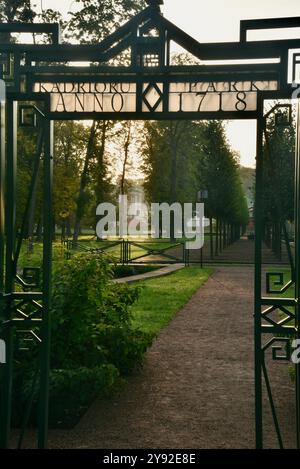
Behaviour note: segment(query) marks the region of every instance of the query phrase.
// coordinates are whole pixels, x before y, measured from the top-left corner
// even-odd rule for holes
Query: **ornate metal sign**
[[[257,111],[257,91],[273,91],[278,89],[278,82],[274,80],[265,81],[193,82],[159,83],[143,83],[142,96],[138,97],[137,92],[137,84],[128,82],[81,82],[49,83],[43,82],[35,83],[33,91],[39,93],[49,93],[51,97],[50,113],[117,113],[131,113],[137,111],[138,101],[142,99],[142,112],[160,113],[164,111],[171,113],[237,112]],[[163,96],[167,97],[165,103],[166,109],[164,109]]]

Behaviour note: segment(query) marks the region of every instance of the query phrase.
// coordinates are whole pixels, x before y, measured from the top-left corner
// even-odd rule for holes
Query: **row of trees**
[[[171,203],[177,201],[182,203],[191,201],[196,202],[199,191],[207,192],[208,197],[205,201],[205,213],[210,222],[210,244],[211,256],[218,253],[223,247],[237,238],[240,234],[240,227],[248,224],[248,207],[238,172],[239,160],[238,155],[232,151],[227,141],[223,124],[217,121],[202,122],[188,121],[173,121],[169,122],[150,122],[145,125],[146,137],[144,143],[143,155],[145,160],[144,169],[146,176],[145,187],[149,199],[160,202],[167,201]],[[213,228],[213,218],[216,222]],[[215,231],[215,244],[213,237]]]
[[[197,202],[197,192],[204,189],[208,192],[208,198],[205,202],[206,215],[211,221],[215,218],[217,234],[229,230],[229,225],[243,225],[247,224],[248,210],[238,172],[238,157],[232,151],[227,143],[223,125],[216,121],[207,122],[181,121],[149,122],[120,122],[116,123],[109,121],[93,122],[91,128],[83,123],[62,121],[55,123],[54,185],[54,209],[55,223],[62,227],[63,234],[70,236],[71,230],[76,239],[82,226],[95,226],[95,209],[98,204],[105,201],[117,201],[119,194],[125,194],[130,187],[131,175],[145,174],[144,185],[147,202]],[[25,127],[19,132],[18,199],[18,221],[20,225],[29,185],[33,170],[38,132]],[[35,222],[28,229],[28,236],[32,235],[33,226],[36,225],[38,235],[42,226],[39,217],[41,202],[41,185],[38,184],[35,191],[35,203],[31,205],[35,215],[30,215],[28,219]],[[218,240],[216,240],[216,252],[218,249]]]
[[[54,212],[55,224],[62,227],[63,234],[72,235],[77,240],[82,226],[95,226],[95,208],[100,202],[116,200],[119,194],[124,194],[128,189],[130,175],[145,174],[145,188],[148,201],[163,202],[196,202],[198,191],[205,189],[209,195],[206,201],[206,214],[211,224],[211,252],[217,251],[238,234],[234,227],[247,224],[248,211],[238,174],[238,158],[229,147],[222,124],[217,122],[200,123],[191,121],[155,122],[140,123],[130,122],[94,121],[88,123],[62,122],[55,124]],[[58,12],[47,10],[38,15],[29,1],[13,0],[9,2],[0,2],[0,21],[60,21],[63,32],[63,40],[67,41],[71,36],[80,42],[99,42],[115,28],[145,7],[145,1],[121,0],[106,0],[102,2],[86,0],[80,2],[82,8],[71,16],[69,21],[63,20]],[[19,226],[35,161],[35,148],[38,137],[37,130],[22,128],[19,134],[18,196],[19,200],[17,217]],[[42,232],[41,205],[41,188],[38,183],[28,219],[27,237],[32,237],[34,228],[38,237]],[[216,220],[215,246],[213,248],[213,219]]]
[[[293,234],[288,232],[287,222],[293,223],[294,219],[294,188],[295,166],[295,116],[290,120],[290,110],[287,108],[279,108],[267,118],[264,143],[264,178],[263,201],[264,227],[264,237],[267,244],[280,259],[282,252],[282,239],[288,240]]]

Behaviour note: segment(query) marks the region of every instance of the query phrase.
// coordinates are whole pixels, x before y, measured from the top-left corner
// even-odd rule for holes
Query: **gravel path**
[[[164,329],[147,355],[143,371],[132,377],[122,395],[113,401],[96,401],[74,430],[51,430],[49,444],[53,448],[254,448],[254,408],[252,298],[253,294],[253,272],[251,267],[220,267],[179,313],[169,326]],[[276,384],[276,396],[280,419],[285,428],[284,439],[288,446],[294,447],[293,389],[288,376],[286,363],[271,363],[272,382]],[[265,430],[266,444],[269,448],[277,446],[268,404],[266,400]]]

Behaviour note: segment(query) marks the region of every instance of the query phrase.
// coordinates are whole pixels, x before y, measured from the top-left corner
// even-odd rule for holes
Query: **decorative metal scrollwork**
[[[40,278],[41,270],[40,268],[32,267],[24,267],[23,270],[22,279],[23,277],[24,282],[26,282],[26,287],[33,288],[39,288],[40,284]]]
[[[270,324],[274,326],[283,326],[295,320],[295,316],[294,312],[291,311],[282,305],[272,305],[263,311],[261,315],[264,320]],[[286,315],[286,316],[277,320],[271,319],[270,315],[276,311],[280,311]]]
[[[37,322],[42,319],[42,314],[43,306],[37,301],[33,299],[28,299],[25,297],[15,301],[14,306],[15,317],[14,318],[16,322],[22,320],[29,323],[33,321]]]
[[[8,86],[14,79],[14,58],[12,54],[2,52],[1,54],[0,52],[0,58],[1,74],[2,78],[6,81]]]
[[[299,84],[300,82],[300,54],[299,52],[295,52],[294,51],[292,61],[293,59],[292,66],[292,82],[295,83]]]
[[[41,343],[41,340],[39,336],[32,330],[17,330],[16,333],[16,346],[18,351],[21,352],[26,352],[28,351],[37,344]]]
[[[284,273],[282,272],[267,272],[266,275],[266,292],[269,294],[281,294],[285,292],[292,286],[294,282],[290,280],[286,283],[284,283]],[[272,288],[272,284],[274,286],[279,286],[283,288],[277,289]]]
[[[26,105],[20,105],[19,108],[19,126],[22,127],[36,128],[38,126],[36,109],[34,106]]]
[[[147,107],[148,111],[153,112],[155,112],[163,101],[163,95],[162,84],[152,83],[148,83],[150,84],[146,84],[142,95],[143,101],[143,102]]]
[[[272,359],[276,361],[290,361],[291,357],[291,338],[274,337],[268,341],[264,346],[262,349],[263,354],[264,353],[271,347],[272,347]],[[282,354],[278,354],[283,351],[284,353]],[[278,344],[279,345],[274,345],[274,344]]]
[[[284,274],[281,272],[267,272],[266,275],[266,292],[269,294],[274,293],[278,293],[281,291],[274,289],[271,288],[271,283],[275,286],[283,286],[284,284]],[[276,278],[277,276],[278,280],[274,280],[271,282],[271,281],[274,277]]]

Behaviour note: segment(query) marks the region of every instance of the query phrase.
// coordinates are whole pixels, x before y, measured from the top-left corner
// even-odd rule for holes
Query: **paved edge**
[[[117,279],[113,279],[111,282],[116,284],[127,283],[133,283],[154,278],[157,278],[171,274],[184,268],[186,266],[183,264],[174,264],[170,265],[154,271],[143,273],[145,274],[139,274],[134,276],[130,276]]]

